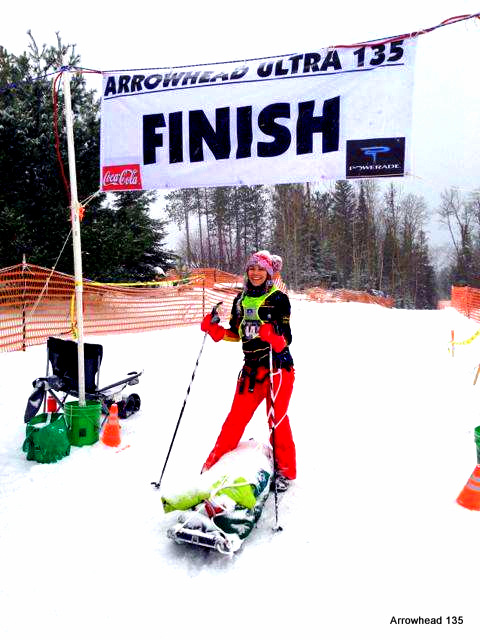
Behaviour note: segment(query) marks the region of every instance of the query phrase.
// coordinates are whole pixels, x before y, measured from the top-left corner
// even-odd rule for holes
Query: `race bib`
[[[244,330],[243,330],[245,338],[249,340],[259,337],[259,331],[261,323],[259,321],[251,320],[247,320],[244,324]]]

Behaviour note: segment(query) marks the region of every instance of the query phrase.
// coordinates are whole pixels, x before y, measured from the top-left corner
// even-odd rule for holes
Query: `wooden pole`
[[[80,206],[78,201],[73,126],[73,117],[71,103],[70,80],[70,71],[63,71],[63,82],[68,151],[68,158],[70,185],[71,203],[70,201],[73,244],[76,311],[76,316],[78,335],[77,339],[78,361],[79,406],[86,406],[85,394],[84,348],[83,295],[83,285],[80,226],[79,210]]]

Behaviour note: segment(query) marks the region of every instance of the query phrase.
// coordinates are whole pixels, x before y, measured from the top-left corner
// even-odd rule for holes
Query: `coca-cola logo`
[[[142,188],[140,165],[136,164],[131,164],[127,165],[108,166],[102,168],[102,187],[104,191],[111,190],[141,190]]]

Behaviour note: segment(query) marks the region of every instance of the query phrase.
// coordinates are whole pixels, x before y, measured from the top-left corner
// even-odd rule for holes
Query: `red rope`
[[[435,30],[455,23],[474,18],[480,19],[480,13],[455,16],[444,20],[435,26],[404,34],[382,38],[345,45],[333,45],[321,48],[323,49],[350,48],[388,43],[399,40],[413,38],[429,33]],[[211,62],[184,65],[180,65],[164,67],[142,67],[143,71],[165,69],[178,69],[192,67],[220,64],[220,62]],[[253,58],[254,59],[246,59],[221,61],[221,63],[226,64],[244,62],[255,60],[269,59],[288,56],[298,52],[286,53]],[[88,72],[102,74],[134,71],[137,69],[111,69],[102,71],[94,70],[88,70]],[[87,70],[79,68],[79,71],[84,72]]]
[[[398,40],[414,38],[431,32],[442,27],[469,19],[474,18],[480,19],[480,14],[465,14],[446,19],[439,24],[438,25],[413,32],[377,40],[367,41],[346,45],[337,45],[327,48],[350,48],[362,46],[367,46],[385,44]]]
[[[64,71],[60,71],[55,78],[53,84],[53,119],[56,155],[59,163],[62,178],[66,191],[69,203],[71,200],[71,193],[69,184],[65,173],[63,160],[61,155],[58,122],[58,90],[57,83],[60,79]]]
[[[57,159],[59,163],[62,180],[64,184],[69,202],[71,204],[71,189],[65,173],[64,165],[60,149],[60,144],[58,120],[58,90],[57,83],[60,79],[63,73],[62,69],[54,79],[53,86],[53,120],[54,128],[55,148]],[[85,206],[78,204],[78,214],[80,223],[83,219],[85,211]],[[89,73],[97,73],[93,71],[86,71]]]

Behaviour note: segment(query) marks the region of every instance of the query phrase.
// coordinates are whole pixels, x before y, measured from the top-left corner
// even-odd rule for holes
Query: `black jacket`
[[[248,291],[243,291],[237,295],[233,302],[230,320],[230,327],[225,337],[226,340],[237,340],[241,338],[245,361],[245,365],[255,369],[259,366],[269,367],[269,357],[270,345],[259,338],[254,329],[252,337],[247,337],[242,330],[242,322],[245,316],[244,300],[246,296],[254,298],[263,296],[265,291],[261,288],[249,287]],[[258,308],[258,315],[261,323],[268,322],[272,324],[276,333],[285,337],[287,345],[280,353],[273,352],[273,362],[275,367],[290,369],[293,365],[293,360],[288,347],[292,340],[290,321],[291,306],[288,296],[279,290],[275,289]]]

